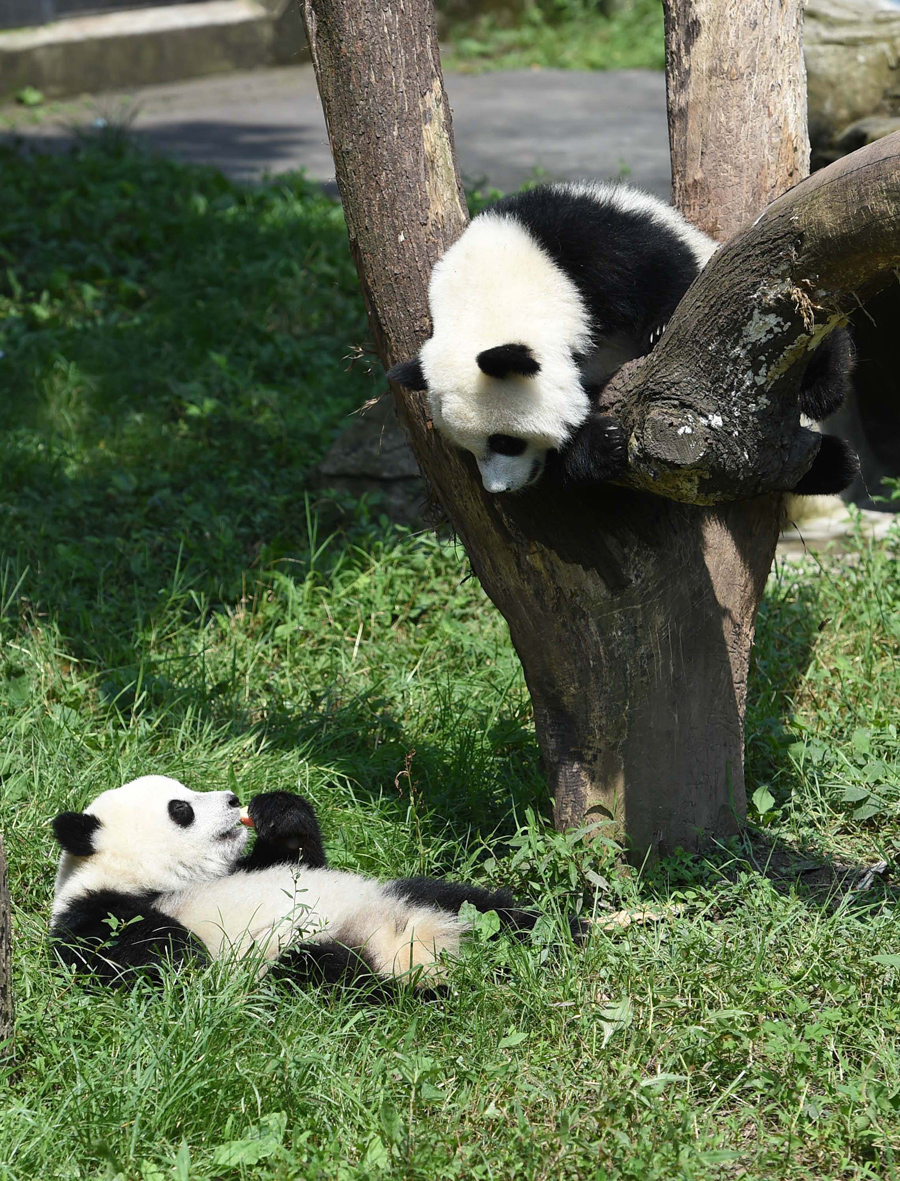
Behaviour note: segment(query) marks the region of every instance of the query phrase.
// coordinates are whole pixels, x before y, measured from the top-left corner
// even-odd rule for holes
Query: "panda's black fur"
[[[626,439],[617,421],[595,410],[598,392],[624,361],[649,353],[690,284],[718,246],[660,200],[622,184],[559,184],[539,187],[504,198],[480,213],[435,266],[429,291],[434,333],[417,359],[394,367],[388,376],[410,388],[426,390],[435,426],[474,455],[487,490],[516,491],[545,475],[561,483],[593,484],[620,476],[627,462]],[[800,409],[812,421],[822,421],[839,407],[850,385],[855,353],[847,330],[836,329],[812,355],[801,381]],[[840,492],[854,479],[859,463],[846,442],[826,436],[813,466],[794,491],[803,494]]]
[[[538,914],[517,906],[510,892],[420,877],[383,882],[329,869],[315,812],[305,799],[282,791],[255,796],[248,809],[257,837],[249,854],[245,850],[248,833],[240,820],[238,798],[229,792],[192,792],[174,779],[149,775],[101,795],[84,813],[63,813],[52,823],[61,851],[50,937],[64,962],[106,984],[128,984],[138,973],[157,978],[164,964],[180,968],[194,961],[254,953],[273,977],[298,983],[357,984],[375,999],[388,999],[402,978],[427,991],[440,984],[445,970],[441,952],[455,953],[467,927],[457,916],[463,902],[498,914],[503,927],[516,934],[532,930]]]

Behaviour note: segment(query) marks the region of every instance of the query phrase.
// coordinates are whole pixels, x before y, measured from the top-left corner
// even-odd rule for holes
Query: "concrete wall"
[[[33,86],[49,97],[61,97],[177,81],[210,74],[304,61],[305,42],[299,12],[292,0],[204,0],[197,2],[70,18],[37,27],[0,32],[0,98],[10,96],[26,86]]]

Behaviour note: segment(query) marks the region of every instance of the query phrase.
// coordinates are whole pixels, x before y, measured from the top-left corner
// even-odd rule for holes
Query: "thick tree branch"
[[[689,503],[712,504],[792,488],[807,471],[819,447],[820,436],[799,426],[798,384],[811,349],[867,297],[894,277],[900,262],[900,132],[840,160],[790,190],[770,206],[755,223],[724,246],[686,294],[654,352],[621,370],[603,391],[603,405],[623,420],[630,432],[630,472],[619,482]]]

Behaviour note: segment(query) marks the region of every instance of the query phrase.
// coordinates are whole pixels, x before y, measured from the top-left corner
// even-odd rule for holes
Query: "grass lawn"
[[[756,834],[701,859],[678,855],[642,874],[619,869],[614,849],[553,834],[523,680],[504,628],[452,544],[390,526],[370,508],[307,492],[306,474],[353,407],[384,388],[378,370],[344,362],[367,333],[338,207],[298,177],[243,190],[210,171],[158,161],[111,141],[57,157],[0,157],[0,794],[15,910],[17,1061],[0,1072],[1,1181],[309,1179],[760,1179],[887,1178],[900,1176],[900,916],[883,877],[854,892],[863,867],[898,856],[900,588],[897,538],[873,550],[861,541],[849,560],[778,569],[764,601],[750,692],[748,755]],[[585,950],[546,936],[521,947],[477,937],[452,972],[452,992],[438,1004],[407,998],[380,1010],[317,989],[286,996],[222,965],[151,989],[96,996],[55,966],[45,941],[55,857],[48,819],[139,773],[179,775],[193,788],[299,789],[317,804],[334,863],[382,876],[438,872],[512,885],[555,915],[575,907],[599,920]],[[650,908],[661,921],[623,925],[611,916]]]
[[[620,0],[612,14],[605,15],[596,0],[534,0],[514,17],[488,13],[471,20],[455,22],[448,30],[442,60],[445,69],[463,72],[540,68],[587,70],[642,68],[662,70],[665,65],[663,11],[661,0]]]

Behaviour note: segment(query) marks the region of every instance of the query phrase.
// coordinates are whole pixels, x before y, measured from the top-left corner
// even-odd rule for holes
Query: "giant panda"
[[[534,927],[537,914],[516,907],[509,893],[425,878],[399,879],[383,883],[354,873],[328,869],[315,811],[304,798],[280,791],[255,796],[243,818],[237,796],[229,791],[194,792],[175,779],[151,774],[102,793],[82,812],[65,812],[54,818],[53,830],[61,848],[51,920],[51,938],[63,962],[108,984],[123,984],[142,972],[158,978],[165,963],[180,967],[197,958],[250,957],[281,980],[364,985],[377,999],[386,999],[404,978],[420,989],[434,990],[445,974],[444,954],[455,955],[468,926],[457,915],[464,901],[483,912],[494,910],[505,928],[522,933]],[[255,828],[256,840],[248,853],[248,825]]]
[[[474,457],[487,492],[514,492],[537,482],[544,473],[562,484],[592,484],[615,478],[626,469],[628,440],[618,422],[594,408],[598,392],[622,363],[650,352],[688,287],[719,245],[690,224],[674,209],[647,193],[615,183],[566,183],[537,187],[502,199],[477,215],[434,267],[428,289],[433,332],[416,359],[394,366],[387,377],[413,390],[425,390],[435,428]],[[855,352],[847,331],[834,330],[810,358],[801,384],[801,413],[817,422],[836,411],[849,386]],[[813,466],[793,491],[803,495],[839,492],[849,485],[859,468],[855,454],[843,440],[825,435]]]

